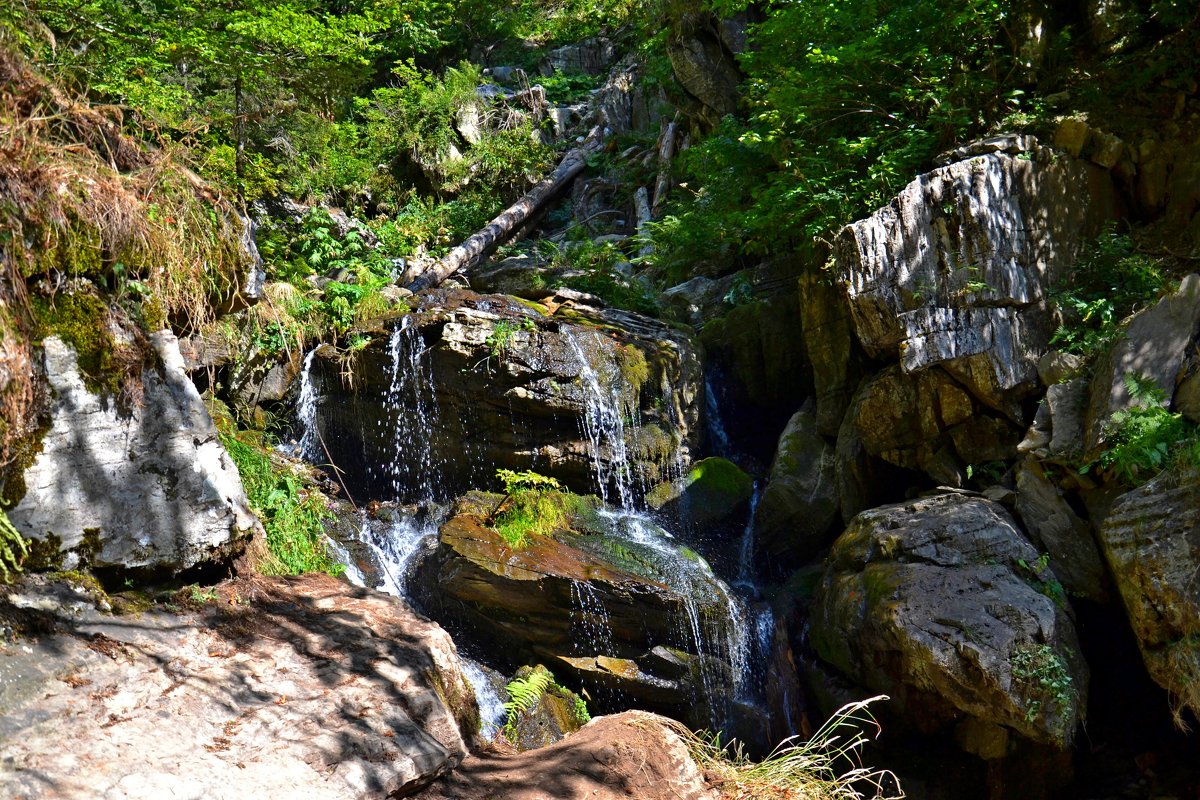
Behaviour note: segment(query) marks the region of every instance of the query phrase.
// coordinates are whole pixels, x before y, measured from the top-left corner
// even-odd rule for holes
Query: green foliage
[[[518,548],[527,544],[531,536],[544,536],[559,530],[569,528],[574,518],[588,511],[590,507],[586,499],[564,490],[556,479],[530,471],[515,471],[499,468],[496,475],[504,484],[507,495],[493,521],[495,529],[510,546]]]
[[[582,725],[586,724],[591,721],[591,715],[586,702],[582,697],[576,695],[573,701],[572,710],[578,723]]]
[[[568,105],[586,101],[594,90],[598,88],[600,81],[599,77],[583,73],[566,73],[556,70],[553,75],[541,77],[537,81],[545,90],[548,102],[552,105]]]
[[[13,526],[6,513],[0,508],[0,582],[9,582],[14,574],[21,571],[21,563],[29,554],[28,546],[19,531]]]
[[[564,268],[571,271],[555,285],[595,295],[612,307],[629,310],[655,317],[659,311],[656,295],[641,281],[621,275],[616,269],[617,264],[628,259],[613,242],[596,242],[586,237],[558,245],[546,239],[539,243],[539,252],[549,259],[549,267],[556,269]],[[584,235],[582,229],[573,229],[569,234]]]
[[[272,560],[260,568],[267,574],[294,575],[318,571],[338,575],[345,569],[331,559],[325,547],[324,522],[332,516],[324,496],[313,487],[304,485],[301,479],[283,467],[277,466],[268,447],[253,443],[247,434],[240,434],[227,425],[218,427],[222,443],[237,467],[251,507],[263,523]]]
[[[943,148],[977,134],[1021,106],[1025,98],[1004,83],[1015,67],[1009,28],[1010,3],[994,0],[955,2],[856,0],[836,3],[767,3],[763,21],[751,27],[752,46],[740,61],[746,74],[746,119],[727,117],[710,136],[681,155],[680,162],[687,189],[654,231],[660,264],[678,278],[694,262],[728,264],[741,255],[760,256],[829,240],[836,228],[882,205]],[[719,3],[726,11],[740,3]]]
[[[489,348],[490,357],[502,360],[506,355],[513,338],[518,331],[531,331],[536,327],[531,318],[526,317],[519,322],[513,320],[505,319],[498,321],[492,329],[485,341],[485,345]],[[534,475],[534,473],[523,473],[527,475]]]
[[[1051,344],[1069,352],[1088,355],[1105,348],[1120,335],[1120,322],[1155,299],[1164,288],[1165,280],[1160,261],[1137,253],[1132,239],[1110,227],[1079,257],[1066,280],[1052,292],[1051,298],[1064,316],[1064,322],[1051,338]]]
[[[510,739],[515,738],[516,725],[521,716],[530,712],[554,684],[554,675],[543,666],[539,665],[523,677],[516,677],[505,687],[509,698],[503,705],[508,715],[503,730]]]
[[[1065,589],[1049,570],[1050,555],[1046,552],[1031,564],[1022,559],[1018,559],[1018,565],[1029,573],[1038,591],[1050,598],[1060,607],[1065,607],[1066,597]]]
[[[1042,711],[1046,701],[1052,703],[1060,715],[1067,715],[1075,698],[1075,689],[1066,665],[1050,645],[1046,644],[1033,645],[1027,644],[1014,649],[1010,657],[1010,661],[1013,677],[1024,684],[1026,697],[1026,720],[1032,723]]]
[[[1177,459],[1200,465],[1200,432],[1196,426],[1166,408],[1168,395],[1150,379],[1132,374],[1124,376],[1124,382],[1134,402],[1130,408],[1115,412],[1104,428],[1104,449],[1095,463],[1083,466],[1080,471],[1086,472],[1095,465],[1112,474],[1119,481],[1129,486],[1141,485]]]

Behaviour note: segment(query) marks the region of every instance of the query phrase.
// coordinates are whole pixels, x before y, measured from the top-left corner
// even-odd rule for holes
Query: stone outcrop
[[[774,558],[784,556],[791,560],[803,560],[816,555],[827,545],[835,523],[840,521],[834,448],[817,432],[813,401],[809,402],[792,417],[780,438],[767,483],[756,510],[755,531],[758,547]]]
[[[559,298],[557,304],[535,305],[503,296],[483,296],[460,290],[441,290],[420,298],[418,311],[375,334],[375,341],[346,364],[329,348],[316,353],[311,376],[319,398],[315,421],[325,448],[310,456],[322,461],[329,457],[365,497],[394,500],[400,486],[448,499],[468,489],[495,484],[495,468],[531,469],[556,477],[580,492],[602,491],[620,500],[638,485],[652,485],[689,461],[701,432],[702,387],[699,360],[689,337],[656,321],[626,312],[590,308]]]
[[[707,784],[703,772],[691,758],[686,745],[672,729],[673,723],[650,713],[632,711],[596,719],[576,733],[547,748],[514,755],[482,753],[467,758],[459,768],[421,794],[421,800],[545,800],[549,798],[561,800],[719,800],[721,793]]]
[[[838,268],[847,286],[856,334],[870,356],[898,360],[908,373],[939,364],[968,387],[978,399],[1019,421],[1017,401],[1037,388],[1037,363],[1045,352],[1054,326],[1045,301],[1048,289],[1059,282],[1082,246],[1112,214],[1114,201],[1110,176],[1099,167],[1078,160],[1057,157],[1035,145],[1027,153],[990,152],[934,170],[909,184],[888,206],[842,230],[835,245]]]
[[[698,104],[697,114],[707,125],[714,126],[723,116],[736,112],[740,96],[738,87],[742,79],[742,74],[733,53],[726,46],[718,22],[707,13],[689,11],[676,23],[676,29],[667,42],[667,52],[677,81]]]
[[[1012,733],[1029,741],[1059,748],[1069,747],[1085,712],[1088,675],[1068,611],[1047,594],[1054,572],[1030,569],[1039,555],[1003,508],[987,500],[958,494],[943,494],[866,511],[855,518],[833,548],[812,610],[810,639],[820,657],[861,686],[890,695],[907,721],[926,732],[955,724],[961,741],[974,742],[977,754],[990,759],[1005,755]]]
[[[1013,458],[1022,433],[1013,423],[977,402],[964,386],[940,368],[929,368],[907,375],[898,364],[882,370],[861,385],[847,414],[846,422],[853,425],[865,451],[872,456],[904,469],[923,472],[940,484],[962,487],[966,480],[966,466]]]
[[[1063,587],[1073,595],[1101,602],[1107,599],[1108,577],[1089,524],[1078,516],[1064,497],[1060,489],[1047,477],[1043,468],[1036,460],[1027,458],[1018,469],[1016,479],[1016,509],[1030,537],[1043,553],[1048,554],[1054,573],[1062,582]]]
[[[601,691],[590,692],[612,708],[628,707],[630,701],[706,727],[713,725],[713,703],[724,698],[704,695],[706,689],[716,692],[731,687],[729,595],[695,554],[683,551],[660,536],[654,544],[640,519],[617,524],[635,526],[622,534],[597,519],[588,524],[601,526],[584,534],[561,530],[551,536],[535,536],[521,548],[514,548],[472,514],[459,514],[442,526],[435,549],[419,554],[408,584],[424,611],[443,624],[516,664],[539,660],[558,676],[570,676]]]
[[[159,800],[169,795],[234,800],[273,798],[343,800],[405,796],[460,763],[478,726],[478,712],[449,635],[390,596],[351,587],[327,575],[289,579],[237,579],[181,601],[194,609],[171,614],[155,608],[131,620],[97,613],[62,586],[11,590],[7,601],[43,615],[42,623],[58,630],[16,645],[0,643],[5,675],[0,694],[0,796],[14,798]]]
[[[1176,467],[1117,499],[1099,531],[1100,545],[1110,567],[1150,676],[1168,692],[1176,706],[1200,714],[1200,565],[1200,473],[1196,469]]]
[[[238,472],[220,443],[209,412],[186,373],[175,335],[165,331],[150,336],[158,364],[143,371],[141,401],[125,416],[111,400],[91,393],[80,375],[74,350],[53,336],[43,342],[45,374],[53,394],[50,427],[42,439],[40,452],[24,473],[25,495],[8,514],[14,525],[33,543],[35,564],[72,569],[82,563],[98,567],[150,568],[180,571],[199,563],[233,556],[260,525],[248,507]]]

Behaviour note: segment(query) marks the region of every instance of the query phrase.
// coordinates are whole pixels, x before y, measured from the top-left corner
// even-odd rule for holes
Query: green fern
[[[515,735],[515,727],[520,717],[532,710],[554,684],[554,675],[544,667],[539,666],[523,678],[517,677],[505,686],[510,699],[503,704],[508,716],[504,728],[505,733],[511,740]]]
[[[4,511],[0,510],[0,582],[7,582],[11,579],[13,572],[21,572],[21,562],[29,555],[28,547],[23,537],[12,524]]]

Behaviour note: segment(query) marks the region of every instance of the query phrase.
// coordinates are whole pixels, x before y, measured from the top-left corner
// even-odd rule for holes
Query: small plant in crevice
[[[1029,574],[1037,590],[1051,599],[1058,607],[1065,607],[1066,601],[1066,593],[1064,588],[1049,569],[1049,563],[1050,557],[1048,553],[1044,553],[1031,564],[1023,559],[1018,559],[1017,564]]]
[[[1069,713],[1071,705],[1075,698],[1075,689],[1066,665],[1049,644],[1026,644],[1016,647],[1009,658],[1013,677],[1025,687],[1026,711],[1026,721],[1032,722],[1043,712],[1045,702],[1052,703],[1059,714],[1065,717]]]
[[[535,472],[498,469],[496,475],[505,485],[505,496],[492,516],[493,527],[510,546],[521,547],[528,543],[530,536],[544,536],[569,527],[573,518],[589,509],[586,499],[564,490],[556,479]]]
[[[1132,374],[1124,377],[1124,382],[1134,403],[1131,407],[1115,412],[1104,428],[1104,447],[1096,461],[1083,466],[1080,470],[1083,474],[1097,466],[1124,484],[1137,487],[1165,468],[1177,462],[1200,464],[1200,430],[1177,413],[1170,412],[1166,406],[1168,395],[1153,380]]]
[[[14,527],[4,511],[0,509],[0,583],[7,582],[12,579],[13,573],[21,572],[21,565],[23,561],[29,554],[28,546],[20,532]]]
[[[509,699],[502,704],[508,716],[502,730],[509,739],[515,739],[517,725],[522,715],[530,712],[554,684],[554,676],[549,670],[539,666],[523,677],[516,677],[506,685],[506,689]]]

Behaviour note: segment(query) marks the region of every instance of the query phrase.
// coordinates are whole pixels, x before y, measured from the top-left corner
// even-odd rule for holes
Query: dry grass
[[[721,745],[718,738],[695,733],[680,723],[672,722],[668,727],[681,737],[693,757],[720,791],[724,800],[860,800],[867,797],[877,800],[898,800],[904,796],[892,772],[863,766],[859,758],[862,748],[869,740],[862,730],[872,728],[877,736],[880,729],[868,707],[873,702],[888,698],[879,696],[847,705],[840,709],[807,741],[793,737],[781,743],[761,762],[750,761],[739,749]]]
[[[7,265],[10,299],[21,299],[20,277],[47,279],[43,286],[52,292],[61,272],[108,280],[114,289],[138,280],[178,327],[194,328],[212,319],[215,307],[231,301],[247,257],[240,244],[241,223],[233,207],[220,198],[182,163],[176,148],[160,142],[152,146],[125,135],[123,113],[117,107],[93,105],[42,77],[16,50],[0,39],[0,255]]]

